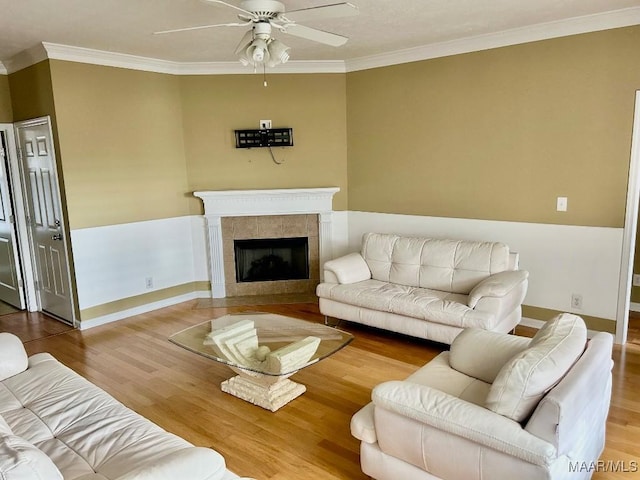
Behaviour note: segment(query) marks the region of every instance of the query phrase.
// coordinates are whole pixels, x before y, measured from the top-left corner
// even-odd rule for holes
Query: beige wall
[[[334,209],[343,210],[347,208],[346,109],[346,95],[345,74],[293,75],[280,74],[268,76],[268,87],[263,87],[261,75],[190,76],[181,78],[182,90],[185,146],[188,169],[189,191],[226,189],[283,188],[338,186],[341,190],[334,198]],[[257,129],[261,119],[271,119],[274,127],[293,127],[294,147],[273,148],[275,160],[285,162],[280,165],[274,164],[267,148],[247,149],[235,149],[234,129]],[[200,213],[202,209],[200,200],[192,202],[192,213]]]
[[[55,124],[55,113],[51,80],[49,65],[49,61],[46,60],[9,75],[9,82],[13,114],[13,120],[17,122],[47,115],[51,116]]]
[[[74,229],[188,215],[186,168],[183,145],[179,78],[168,75],[52,60],[51,69],[60,143],[60,156],[63,167],[70,228]]]
[[[336,209],[347,209],[345,75],[280,75],[271,77],[268,88],[263,87],[261,78],[253,75],[184,77],[52,60],[50,66],[51,99],[49,112],[39,108],[36,116],[32,102],[25,102],[25,95],[16,96],[17,114],[26,119],[52,112],[54,96],[59,144],[59,158],[63,169],[69,226],[74,229],[180,216],[201,212],[201,201],[190,194],[196,190],[217,189],[339,186],[341,190],[334,202]],[[237,128],[257,128],[259,119],[272,119],[275,126],[290,126],[294,128],[295,147],[272,149],[281,165],[274,165],[267,149],[236,150],[232,131]],[[22,89],[26,92],[38,91],[31,83],[50,71],[39,68],[28,76],[31,82]]]
[[[636,48],[640,43],[640,26],[557,39],[347,74],[349,210],[576,225],[623,227],[627,180],[635,89],[640,89],[640,64]],[[568,196],[569,211],[561,214],[555,211],[556,196]]]
[[[9,76],[0,74],[0,123],[10,123],[13,121],[13,117],[9,85]]]

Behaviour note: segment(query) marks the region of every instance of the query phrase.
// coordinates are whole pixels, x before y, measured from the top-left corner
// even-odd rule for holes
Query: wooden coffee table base
[[[303,394],[307,389],[304,385],[294,382],[285,377],[279,377],[256,374],[249,376],[241,374],[224,381],[221,385],[222,391],[228,393],[248,402],[274,412],[294,399]]]

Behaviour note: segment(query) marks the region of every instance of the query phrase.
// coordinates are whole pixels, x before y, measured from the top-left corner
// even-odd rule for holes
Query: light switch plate
[[[568,204],[568,198],[566,197],[557,197],[557,211],[564,212],[568,211],[567,210]]]
[[[272,121],[270,120],[260,120],[260,129],[271,129],[272,127]]]

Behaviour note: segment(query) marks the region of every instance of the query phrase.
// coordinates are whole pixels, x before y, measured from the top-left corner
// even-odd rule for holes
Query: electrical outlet
[[[153,288],[153,277],[146,277],[145,282],[146,288],[149,289]]]
[[[582,309],[583,305],[583,298],[581,294],[575,294],[575,293],[571,295],[571,307],[574,309]]]
[[[640,274],[634,274],[633,277],[633,286],[640,286]]]
[[[260,129],[271,129],[272,127],[272,121],[270,120],[260,120]]]

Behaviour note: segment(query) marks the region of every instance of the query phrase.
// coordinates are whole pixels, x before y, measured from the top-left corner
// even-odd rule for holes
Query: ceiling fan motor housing
[[[274,19],[280,14],[285,12],[285,8],[282,3],[274,0],[246,0],[241,3],[241,8],[245,10],[253,13],[260,19]]]

